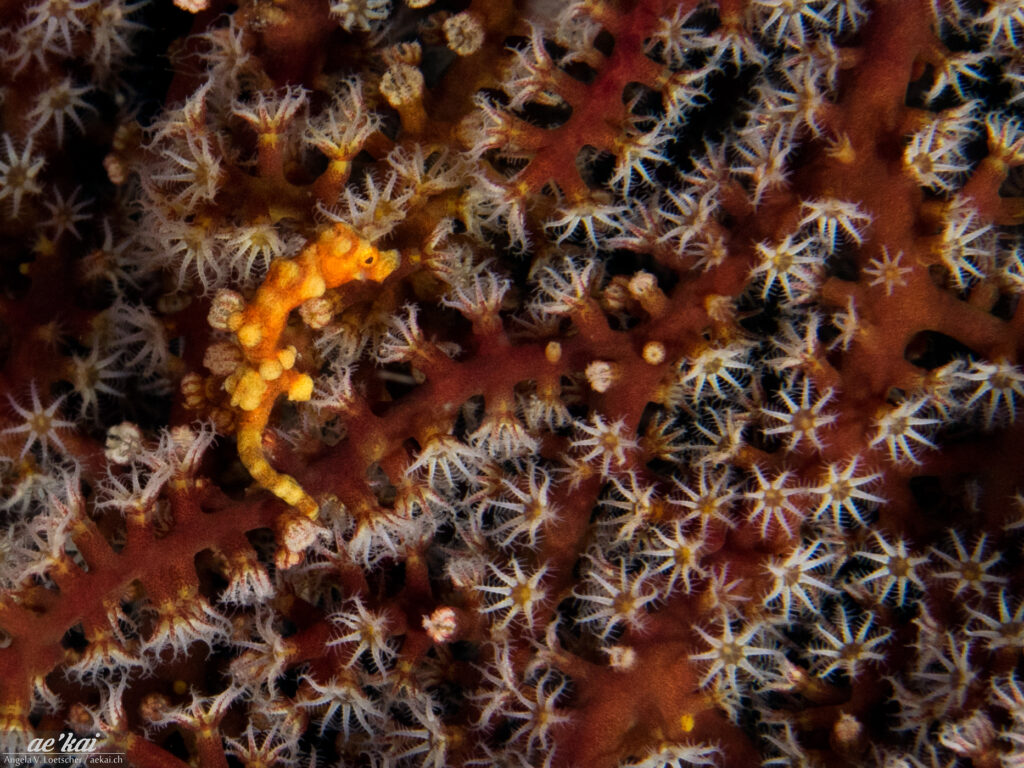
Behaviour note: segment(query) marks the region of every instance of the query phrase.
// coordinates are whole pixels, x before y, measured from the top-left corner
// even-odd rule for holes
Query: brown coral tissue
[[[1024,768],[1024,7],[1019,0],[33,0],[0,2],[0,761],[139,768]]]

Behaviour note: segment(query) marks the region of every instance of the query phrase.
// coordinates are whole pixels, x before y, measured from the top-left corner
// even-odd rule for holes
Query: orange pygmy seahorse
[[[224,387],[232,395],[231,404],[241,410],[236,433],[239,457],[256,482],[311,519],[318,516],[318,505],[293,477],[275,471],[268,462],[263,449],[262,437],[277,397],[284,393],[291,401],[306,401],[313,395],[313,382],[309,375],[294,370],[296,355],[295,347],[281,347],[281,337],[291,311],[309,300],[319,298],[328,290],[355,280],[382,281],[398,267],[400,258],[396,251],[380,251],[344,224],[336,223],[291,259],[274,262],[252,301],[246,305],[236,293],[224,326],[233,332],[242,350],[244,360],[224,382]]]

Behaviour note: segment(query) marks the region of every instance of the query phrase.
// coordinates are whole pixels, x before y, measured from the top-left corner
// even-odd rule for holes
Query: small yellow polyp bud
[[[420,134],[426,124],[426,114],[422,101],[424,90],[424,78],[422,72],[415,66],[402,62],[397,62],[385,73],[380,82],[380,91],[390,105],[398,111],[404,130],[413,135]]]
[[[606,393],[619,378],[619,367],[613,363],[599,360],[589,363],[585,370],[585,375],[589,384],[594,391],[600,393]]]
[[[232,396],[231,404],[247,411],[255,410],[260,404],[267,387],[267,383],[258,372],[252,369],[246,368],[237,379]]]
[[[408,7],[412,9],[420,9],[428,7],[432,5],[436,0],[405,0]]]
[[[683,732],[689,733],[695,728],[695,720],[692,714],[687,713],[680,716],[680,727]]]
[[[554,364],[560,361],[562,352],[562,348],[560,343],[556,341],[550,341],[545,348],[545,356],[548,362]]]
[[[628,289],[628,284],[623,276],[614,276],[600,293],[600,301],[601,305],[607,312],[614,313],[622,312],[627,308],[630,295]]]
[[[629,281],[628,288],[630,293],[652,317],[658,317],[664,315],[668,309],[668,300],[658,285],[655,276],[648,272],[642,271],[635,274]]]
[[[649,272],[643,271],[639,271],[632,276],[628,284],[629,291],[634,297],[638,298],[642,296],[658,290],[657,280],[654,275]]]
[[[863,724],[854,716],[848,713],[842,713],[834,723],[830,737],[831,745],[836,752],[845,755],[858,755],[866,749],[867,745],[866,734]]]
[[[217,293],[212,302],[208,316],[208,321],[211,327],[218,330],[232,330],[231,321],[236,315],[238,318],[238,324],[240,324],[245,304],[243,297],[234,291],[222,290]]]
[[[485,31],[480,21],[474,14],[467,12],[462,12],[447,18],[443,24],[443,30],[448,48],[459,56],[469,56],[477,52],[481,47],[484,41]]]
[[[308,375],[300,374],[289,386],[287,394],[289,400],[297,402],[302,402],[307,401],[312,397],[313,389],[313,381]]]
[[[209,0],[174,0],[174,5],[183,10],[193,14],[197,14],[208,9],[209,5]]]
[[[417,67],[403,63],[396,63],[383,76],[380,83],[380,91],[391,106],[395,108],[410,104],[421,99],[424,91],[424,79],[422,73]]]
[[[281,364],[276,360],[267,360],[260,363],[259,370],[260,377],[266,381],[273,381],[279,378],[284,370]]]
[[[278,351],[277,359],[283,369],[288,370],[293,369],[297,356],[297,351],[295,347],[290,345],[284,349]]]
[[[660,365],[666,360],[666,348],[661,342],[651,341],[645,344],[642,351],[642,356],[645,362],[651,365]]]
[[[237,334],[239,342],[243,347],[250,348],[259,344],[262,339],[262,331],[258,324],[252,323],[248,323],[239,328]]]

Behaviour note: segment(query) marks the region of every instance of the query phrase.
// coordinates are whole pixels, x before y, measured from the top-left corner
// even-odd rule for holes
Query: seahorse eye
[[[367,257],[364,261],[365,266],[366,265],[371,265],[374,261],[374,255],[373,257],[372,255]]]

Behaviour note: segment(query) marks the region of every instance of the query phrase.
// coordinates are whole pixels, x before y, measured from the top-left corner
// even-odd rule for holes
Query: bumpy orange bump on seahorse
[[[318,505],[293,477],[278,472],[271,467],[263,451],[262,437],[277,397],[284,393],[291,401],[306,401],[313,395],[313,382],[310,376],[295,370],[296,352],[294,347],[281,347],[281,338],[291,311],[311,299],[319,298],[325,291],[356,280],[381,281],[396,269],[400,259],[396,251],[380,251],[345,225],[339,223],[324,232],[293,258],[273,263],[264,281],[251,302],[228,318],[227,326],[234,334],[243,352],[244,360],[224,382],[225,389],[232,395],[231,404],[241,411],[236,432],[239,457],[256,482],[311,519],[318,516]]]

